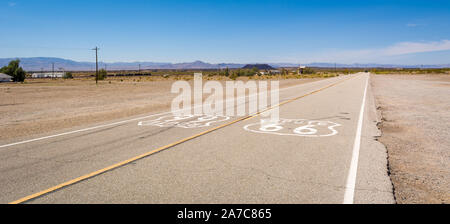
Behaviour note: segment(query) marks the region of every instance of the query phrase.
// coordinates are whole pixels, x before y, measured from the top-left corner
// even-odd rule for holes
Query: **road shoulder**
[[[355,204],[391,204],[395,203],[392,184],[388,172],[387,148],[381,143],[377,141],[377,137],[381,135],[381,133],[377,126],[381,118],[377,112],[372,86],[370,84],[373,76],[371,75],[369,81],[369,85],[367,93],[361,144],[358,172],[355,193]]]
[[[448,150],[450,146],[448,123],[450,123],[450,102],[448,97],[450,93],[449,83],[450,76],[446,75],[375,75],[372,84],[379,112],[382,113],[382,121],[379,125],[382,131],[382,136],[378,139],[388,148],[390,172],[395,191],[397,203],[450,203],[450,198],[450,175],[448,171],[450,167],[450,155]]]

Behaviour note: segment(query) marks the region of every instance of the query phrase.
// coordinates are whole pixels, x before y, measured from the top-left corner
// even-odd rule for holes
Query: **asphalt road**
[[[386,148],[374,139],[380,133],[375,125],[378,121],[370,86],[370,74],[360,73],[353,75],[333,78],[287,88],[280,91],[280,114],[283,124],[270,130],[260,130],[260,116],[243,117],[225,117],[205,127],[196,127],[185,125],[173,125],[153,121],[168,115],[164,113],[143,118],[135,117],[125,121],[114,121],[87,127],[83,130],[75,129],[68,133],[55,133],[39,136],[39,139],[5,140],[0,141],[0,203],[221,203],[394,203],[391,183],[387,174]],[[196,121],[196,116],[189,121]]]

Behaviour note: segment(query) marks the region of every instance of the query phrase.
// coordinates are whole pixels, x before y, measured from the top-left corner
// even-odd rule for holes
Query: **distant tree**
[[[225,76],[227,76],[227,78],[230,74],[228,66],[225,70]]]
[[[350,73],[349,70],[350,69],[346,69],[345,68],[344,73],[348,75]]]
[[[253,67],[252,71],[252,75],[259,74],[259,69],[257,67]]]
[[[101,69],[100,71],[99,69],[98,80],[105,80],[107,77],[107,71],[105,69]]]
[[[235,80],[236,80],[236,79],[239,75],[240,71],[238,69],[237,71],[233,71],[229,77],[230,79]]]
[[[24,82],[24,81],[26,77],[26,72],[18,65],[20,64],[20,60],[18,59],[9,62],[8,66],[5,66],[0,69],[0,72],[8,75],[12,76],[12,80],[15,82]]]
[[[305,68],[303,71],[303,74],[315,74],[316,73],[313,69],[309,68]]]
[[[63,78],[66,79],[73,79],[73,75],[72,72],[66,72]]]

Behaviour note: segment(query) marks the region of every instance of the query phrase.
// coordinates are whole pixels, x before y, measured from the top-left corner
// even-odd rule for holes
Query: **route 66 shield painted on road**
[[[303,119],[281,119],[277,122],[270,122],[265,120],[261,120],[261,122],[248,125],[244,127],[245,130],[256,133],[269,134],[288,136],[315,137],[324,137],[333,136],[339,133],[335,128],[342,125],[329,121],[319,121]]]
[[[168,116],[163,116],[155,120],[142,121],[138,123],[138,126],[150,126],[169,127],[192,128],[198,128],[210,126],[211,124],[225,121],[230,119],[229,117],[223,116],[201,115],[192,115],[180,116],[166,115]]]

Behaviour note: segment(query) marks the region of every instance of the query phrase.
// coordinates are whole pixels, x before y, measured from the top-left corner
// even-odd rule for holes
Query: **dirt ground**
[[[47,133],[69,128],[128,117],[130,116],[170,110],[170,105],[176,94],[170,93],[172,83],[178,79],[150,78],[112,78],[105,81],[101,81],[97,87],[94,80],[81,79],[69,80],[60,80],[44,79],[36,80],[28,79],[25,84],[11,83],[0,83],[0,140],[9,140]],[[318,80],[318,78],[309,78],[305,79],[290,79],[280,80],[280,88]],[[225,82],[219,76],[218,81]],[[182,79],[190,80],[192,76]],[[203,77],[207,79],[215,79],[210,77]],[[246,81],[248,77],[241,80]]]
[[[383,134],[379,140],[387,147],[389,156],[390,175],[394,186],[397,203],[450,203],[450,75],[372,75],[372,88],[376,97],[378,107],[382,114],[383,121],[380,125]]]

